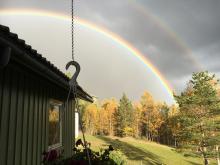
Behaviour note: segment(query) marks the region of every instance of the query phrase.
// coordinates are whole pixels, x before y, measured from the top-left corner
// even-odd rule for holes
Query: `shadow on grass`
[[[137,161],[141,162],[142,160],[142,164],[153,165],[160,165],[163,163],[159,161],[159,157],[156,155],[150,152],[146,151],[144,151],[136,147],[125,142],[123,142],[117,139],[111,139],[107,137],[101,136],[95,136],[98,138],[110,144],[115,148],[121,150],[127,158],[128,160]]]
[[[188,162],[192,165],[200,165],[200,163],[196,163],[191,161],[186,161]]]

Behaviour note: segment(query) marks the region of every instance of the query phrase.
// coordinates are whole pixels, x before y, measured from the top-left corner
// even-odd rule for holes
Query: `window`
[[[61,147],[62,145],[62,127],[61,112],[62,104],[59,102],[53,100],[53,101],[50,102],[49,111],[49,138],[48,140],[49,144],[49,148],[54,148]]]

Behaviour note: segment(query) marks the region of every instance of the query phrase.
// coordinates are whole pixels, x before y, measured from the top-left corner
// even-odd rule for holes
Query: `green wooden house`
[[[43,152],[54,148],[63,151],[64,157],[70,157],[73,153],[72,149],[74,145],[74,125],[75,113],[73,97],[73,93],[71,93],[70,100],[67,105],[66,101],[69,89],[69,78],[57,68],[43,57],[35,50],[30,46],[26,44],[24,40],[19,39],[17,35],[10,32],[9,28],[4,26],[0,25],[0,165],[37,165],[41,164]],[[77,86],[77,96],[81,99],[92,102],[92,97],[88,94],[79,86]]]

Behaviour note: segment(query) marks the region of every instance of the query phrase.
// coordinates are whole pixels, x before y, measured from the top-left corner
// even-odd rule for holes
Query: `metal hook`
[[[75,87],[78,83],[77,82],[77,78],[79,74],[80,70],[80,66],[78,62],[74,61],[71,61],[66,64],[66,69],[67,71],[71,64],[72,65],[76,68],[76,70],[74,74],[71,78],[69,82],[69,85],[73,87]]]

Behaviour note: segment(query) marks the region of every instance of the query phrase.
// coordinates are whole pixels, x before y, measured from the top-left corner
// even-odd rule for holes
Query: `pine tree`
[[[123,95],[119,102],[119,106],[117,110],[116,110],[114,114],[115,124],[115,134],[122,137],[126,135],[127,134],[126,130],[132,131],[129,129],[132,128],[133,114],[133,108],[131,102],[124,93]]]
[[[211,75],[207,72],[202,72],[198,73],[193,73],[192,78],[186,90],[178,96],[174,96],[180,108],[180,113],[181,115],[179,119],[179,123],[181,123],[180,139],[183,145],[189,144],[188,145],[189,148],[196,149],[200,151],[204,159],[204,162],[207,162],[207,157],[214,157],[214,148],[220,143],[219,132],[219,124],[218,120],[220,113],[220,100],[217,94],[216,86],[218,82],[215,77],[215,75]]]

